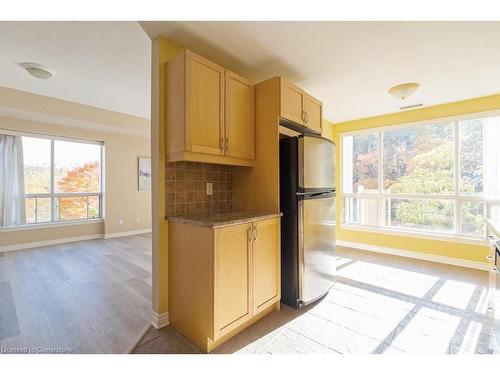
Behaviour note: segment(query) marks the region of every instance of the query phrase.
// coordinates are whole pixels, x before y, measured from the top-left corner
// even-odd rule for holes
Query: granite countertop
[[[500,222],[497,222],[490,219],[486,219],[486,223],[488,227],[489,230],[494,233],[496,237],[500,239]]]
[[[219,212],[207,214],[201,214],[171,215],[167,215],[166,220],[189,224],[212,228],[217,228],[236,224],[240,224],[260,220],[274,218],[282,216],[282,213],[259,212],[245,211],[228,211],[224,212]]]

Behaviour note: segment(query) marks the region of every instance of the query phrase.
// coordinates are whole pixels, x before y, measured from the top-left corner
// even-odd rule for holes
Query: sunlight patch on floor
[[[407,294],[418,297],[423,297],[435,283],[440,278],[422,273],[397,268],[359,261],[354,263],[343,268],[338,271],[337,275],[343,277],[369,284],[391,290]]]
[[[392,342],[391,346],[409,353],[432,353],[436,354],[440,353],[444,354],[448,352],[449,348],[450,342],[454,335],[460,322],[460,318],[447,313],[423,307],[409,320],[407,325],[400,328]]]
[[[447,280],[432,299],[435,303],[436,302],[447,305],[452,306],[459,309],[465,310],[471,301],[474,292],[477,285],[467,282],[452,280]],[[476,300],[471,302],[475,304]]]

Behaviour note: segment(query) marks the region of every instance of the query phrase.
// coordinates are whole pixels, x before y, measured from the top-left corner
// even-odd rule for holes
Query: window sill
[[[0,227],[0,232],[12,232],[28,230],[46,229],[49,228],[71,226],[92,224],[104,222],[103,217],[98,219],[80,220],[67,221],[59,222],[41,223],[37,224],[28,224],[16,226]]]
[[[464,244],[479,245],[487,246],[487,242],[484,238],[464,237],[452,235],[448,235],[444,233],[428,232],[418,232],[394,229],[367,226],[351,224],[341,224],[341,229],[382,234],[393,235],[412,238],[417,238],[440,241],[445,241]]]

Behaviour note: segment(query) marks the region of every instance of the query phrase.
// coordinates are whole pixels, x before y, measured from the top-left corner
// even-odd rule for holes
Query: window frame
[[[484,112],[438,118],[362,129],[353,131],[340,132],[340,166],[341,192],[340,196],[341,212],[341,228],[351,230],[361,230],[386,232],[390,234],[408,235],[416,237],[429,236],[447,240],[453,240],[461,242],[484,242],[486,236],[462,233],[462,203],[469,201],[478,201],[483,203],[483,217],[486,218],[490,208],[491,202],[487,200],[484,192],[480,195],[466,195],[460,193],[460,142],[459,121],[481,119],[500,115],[500,110],[494,110]],[[441,123],[452,123],[453,128],[454,190],[454,194],[428,194],[386,193],[384,185],[383,134],[388,131],[406,128],[418,128]],[[454,230],[450,232],[435,230],[424,230],[392,226],[385,224],[385,217],[387,213],[387,199],[412,199],[449,200],[453,201],[455,206],[453,222]],[[344,174],[344,164],[343,153],[344,138],[368,133],[377,134],[378,180],[378,193],[347,193],[343,192]],[[375,199],[384,207],[379,214],[376,226],[356,223],[346,223],[346,198],[370,198]],[[485,147],[483,147],[483,163],[485,163]]]
[[[103,141],[98,141],[57,135],[43,134],[32,132],[14,131],[6,129],[0,128],[0,133],[10,135],[25,137],[45,139],[50,140],[50,184],[51,188],[49,193],[24,193],[25,199],[34,198],[51,198],[51,221],[39,222],[28,223],[0,228],[0,231],[20,229],[20,228],[61,226],[104,221],[104,149],[105,145]],[[100,146],[99,154],[100,168],[99,174],[100,186],[99,192],[55,192],[54,180],[55,170],[55,141],[59,141],[80,143],[96,145]],[[87,218],[82,219],[62,220],[55,220],[56,202],[57,199],[62,197],[87,197]],[[98,197],[99,203],[99,216],[95,218],[88,218],[88,201],[89,197]]]

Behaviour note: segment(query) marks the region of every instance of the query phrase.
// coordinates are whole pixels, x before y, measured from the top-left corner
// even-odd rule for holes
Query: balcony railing
[[[56,222],[95,219],[102,217],[102,193],[40,193],[38,194],[25,194],[26,220],[27,224]]]

